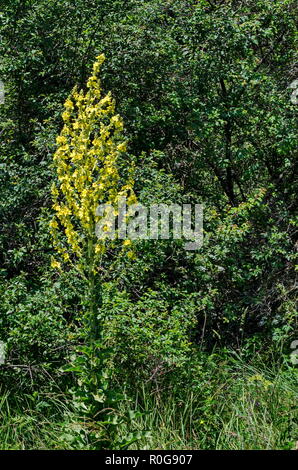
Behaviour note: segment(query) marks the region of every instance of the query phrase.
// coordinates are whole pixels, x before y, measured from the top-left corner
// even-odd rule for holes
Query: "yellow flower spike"
[[[132,178],[133,168],[129,169],[129,180],[121,187],[121,175],[118,168],[118,156],[127,150],[127,142],[122,138],[123,122],[120,116],[115,114],[115,102],[110,92],[103,96],[99,76],[100,68],[105,59],[104,55],[99,55],[94,63],[92,74],[87,83],[88,89],[86,93],[75,88],[65,102],[62,116],[64,123],[61,133],[56,139],[57,149],[53,158],[56,165],[57,175],[57,184],[53,185],[52,190],[53,206],[56,216],[50,223],[54,247],[61,258],[61,262],[73,262],[80,271],[91,263],[91,272],[96,271],[98,261],[105,252],[107,244],[112,245],[112,241],[107,237],[103,239],[95,239],[95,229],[99,219],[96,214],[97,208],[100,204],[107,203],[113,207],[113,215],[117,215],[116,208],[120,197],[127,197],[129,204],[137,202],[132,189],[134,183]],[[126,254],[133,259],[135,254],[131,251]],[[106,228],[107,234],[111,228],[108,222]],[[130,246],[128,239],[124,246]],[[90,252],[90,242],[93,247]]]

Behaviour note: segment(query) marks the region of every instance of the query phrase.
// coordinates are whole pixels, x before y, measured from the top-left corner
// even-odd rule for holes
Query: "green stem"
[[[87,281],[88,285],[87,292],[88,297],[87,300],[87,319],[88,317],[87,326],[88,329],[87,334],[90,344],[99,339],[100,335],[100,323],[98,319],[99,310],[101,303],[101,291],[99,296],[96,290],[101,288],[97,282],[95,270],[95,250],[94,237],[93,233],[89,233],[88,246],[88,270]]]

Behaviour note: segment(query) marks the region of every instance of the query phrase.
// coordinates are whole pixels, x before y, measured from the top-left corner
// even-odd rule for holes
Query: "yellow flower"
[[[136,258],[136,256],[134,252],[132,251],[128,251],[127,253],[127,257],[131,259],[131,260],[135,260]]]
[[[68,98],[64,104],[65,108],[68,109],[73,109],[74,107],[74,106],[73,102],[69,99]]]
[[[56,229],[58,228],[58,224],[56,220],[54,218],[52,221],[51,219],[50,226],[50,227]]]
[[[95,247],[95,250],[96,254],[103,254],[105,252],[105,248],[104,245],[97,244]]]
[[[56,260],[53,257],[51,260],[51,267],[54,269],[61,269],[61,263]]]
[[[64,136],[58,136],[56,139],[56,143],[59,145],[63,145],[67,144],[67,138]]]
[[[119,144],[117,148],[119,150],[117,151],[124,152],[127,150],[127,145],[124,141],[123,143]]]
[[[97,60],[96,64],[97,62],[100,66],[105,60],[105,56],[104,54],[100,54],[100,55],[96,57],[96,62]]]
[[[63,256],[64,261],[69,261],[70,258],[68,253],[64,252],[62,256]]]
[[[68,121],[69,120],[71,116],[69,112],[67,111],[66,111],[62,113],[62,117],[64,121]]]
[[[248,378],[248,382],[256,382],[264,386],[265,390],[267,390],[271,385],[272,387],[273,383],[264,378],[261,374],[256,374]]]

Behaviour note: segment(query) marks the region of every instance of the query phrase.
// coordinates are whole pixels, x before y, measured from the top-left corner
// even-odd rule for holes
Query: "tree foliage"
[[[62,373],[60,367],[82,341],[82,328],[89,298],[93,298],[92,317],[101,322],[106,347],[110,350],[105,367],[109,372],[108,387],[112,383],[115,390],[151,382],[157,387],[186,370],[199,370],[202,350],[209,354],[215,348],[233,348],[251,358],[257,346],[267,358],[289,352],[290,343],[297,337],[297,106],[291,97],[297,74],[297,3],[293,0],[203,0],[192,2],[185,0],[75,0],[40,0],[0,2],[0,79],[5,83],[5,103],[0,105],[0,291],[3,299],[0,316],[0,339],[8,344],[7,365],[0,367],[4,382],[24,387],[45,386],[51,373],[61,388],[68,390],[73,380],[71,372]],[[134,191],[141,204],[204,203],[204,243],[200,250],[186,253],[180,240],[136,240],[132,257],[125,256],[121,242],[112,246],[95,238],[96,210],[98,203],[109,202],[115,207],[119,196],[128,193],[134,202],[130,167],[135,164]],[[87,287],[77,277],[78,270],[89,282]],[[50,268],[51,260],[54,266],[63,268],[54,271]],[[55,218],[52,213],[53,197]]]

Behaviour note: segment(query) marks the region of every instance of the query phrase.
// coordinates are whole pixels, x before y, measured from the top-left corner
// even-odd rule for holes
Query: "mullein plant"
[[[116,423],[115,416],[105,415],[103,409],[114,408],[116,398],[111,396],[107,366],[109,355],[105,347],[100,319],[101,291],[100,273],[102,258],[108,246],[116,242],[107,237],[97,238],[96,229],[102,218],[97,209],[100,204],[106,204],[113,208],[113,215],[117,216],[117,209],[120,198],[126,197],[127,205],[135,203],[136,199],[133,189],[133,166],[130,162],[125,169],[126,180],[124,184],[119,163],[126,151],[126,142],[123,136],[123,122],[120,116],[115,113],[115,103],[110,92],[103,96],[99,75],[101,66],[105,59],[104,55],[99,55],[93,66],[93,72],[87,83],[87,91],[74,89],[64,104],[65,109],[62,115],[64,125],[60,134],[57,138],[57,149],[54,155],[54,163],[57,173],[57,180],[52,187],[53,207],[54,215],[50,223],[50,229],[56,254],[52,259],[52,268],[62,270],[68,263],[72,266],[85,283],[85,293],[82,332],[83,344],[77,351],[70,366],[64,369],[74,372],[78,378],[78,385],[74,391],[75,403],[84,417],[84,423],[89,422],[87,435],[95,437],[96,447],[108,447],[104,431],[109,423]],[[129,242],[125,240],[122,245],[128,246]],[[109,227],[104,225],[103,229],[109,231]],[[86,436],[86,429],[82,429],[82,433]]]
[[[57,149],[54,156],[58,182],[53,184],[52,191],[55,214],[50,223],[54,246],[58,256],[52,259],[52,267],[60,269],[63,262],[71,262],[86,281],[88,286],[89,312],[89,334],[91,340],[98,337],[99,331],[94,323],[96,315],[95,292],[98,288],[96,284],[102,257],[111,241],[108,237],[99,239],[96,235],[96,227],[102,216],[97,214],[97,209],[100,204],[106,204],[114,208],[114,216],[117,216],[117,209],[120,198],[127,198],[128,205],[136,202],[133,187],[132,171],[125,172],[129,175],[125,185],[120,185],[121,177],[118,163],[120,155],[126,152],[126,141],[122,138],[123,128],[123,122],[119,115],[115,113],[115,103],[110,92],[103,97],[99,77],[100,67],[105,59],[104,55],[99,55],[93,66],[93,73],[87,83],[87,92],[79,91],[75,87],[65,104],[65,110],[62,115],[64,123],[61,133],[57,138]],[[110,227],[106,227],[107,233]]]

